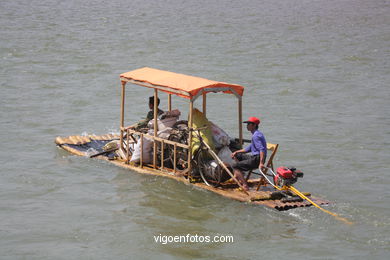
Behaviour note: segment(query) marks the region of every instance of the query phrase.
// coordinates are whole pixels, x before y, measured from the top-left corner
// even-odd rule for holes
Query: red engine
[[[276,176],[274,176],[274,184],[281,187],[286,185],[290,185],[294,184],[297,180],[298,178],[302,178],[303,176],[303,172],[298,170],[294,167],[279,167],[276,172]]]

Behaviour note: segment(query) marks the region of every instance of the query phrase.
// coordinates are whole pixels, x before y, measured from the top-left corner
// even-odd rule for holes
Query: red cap
[[[256,117],[249,117],[249,118],[248,120],[243,122],[244,123],[253,123],[257,125],[261,124],[260,123],[260,119]]]

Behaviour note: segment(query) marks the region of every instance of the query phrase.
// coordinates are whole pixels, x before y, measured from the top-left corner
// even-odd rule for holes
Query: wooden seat
[[[272,151],[272,152],[265,166],[266,168],[264,171],[265,175],[267,172],[269,167],[270,168],[274,171],[274,169],[273,160],[278,149],[279,145],[280,144],[277,144],[267,143],[267,150]],[[256,189],[258,191],[261,185],[265,185],[264,186],[268,184],[264,177],[262,175],[259,182],[259,183]],[[247,178],[245,179],[248,181],[254,169],[250,171],[249,170]]]

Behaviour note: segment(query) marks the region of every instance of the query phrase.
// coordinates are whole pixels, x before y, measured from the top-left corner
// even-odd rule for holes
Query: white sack
[[[228,164],[231,165],[235,162],[233,158],[231,158],[231,155],[232,153],[228,146],[225,146],[219,151],[218,156],[223,162]]]
[[[143,137],[143,163],[151,163],[153,159],[153,153],[152,155],[153,146],[153,142],[151,139]],[[134,152],[131,158],[130,162],[140,163],[140,152],[141,140],[139,139],[137,143],[134,147]]]
[[[215,147],[218,149],[224,146],[226,146],[230,144],[230,138],[226,132],[222,129],[216,125],[214,123],[210,122],[211,129],[214,143]]]
[[[178,118],[179,117],[168,117],[170,118],[161,119],[163,120],[158,119],[157,122],[158,126],[158,130],[161,131],[167,128],[170,128],[177,122]],[[150,120],[148,124],[148,128],[150,129],[154,129],[154,120]]]
[[[164,139],[168,139],[169,135],[170,137],[171,132],[173,129],[169,127],[168,127],[163,130],[161,130],[157,132],[157,136]]]

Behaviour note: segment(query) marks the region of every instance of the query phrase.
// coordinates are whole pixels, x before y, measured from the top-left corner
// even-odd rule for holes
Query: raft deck
[[[312,205],[307,201],[295,196],[293,200],[275,199],[270,195],[276,190],[269,185],[261,187],[260,191],[255,191],[260,179],[256,178],[248,180],[250,188],[247,195],[239,189],[238,185],[230,181],[226,182],[219,187],[211,187],[202,182],[190,183],[187,178],[179,174],[175,174],[168,169],[155,169],[151,166],[145,165],[142,168],[138,166],[126,163],[126,161],[115,157],[114,151],[94,157],[99,159],[109,161],[115,165],[135,171],[140,173],[166,177],[188,184],[191,184],[200,188],[211,191],[225,197],[239,201],[257,205],[261,205],[276,209],[281,211],[299,207],[307,207]],[[55,142],[58,146],[75,155],[88,157],[101,152],[104,145],[112,141],[120,139],[120,136],[116,134],[108,134],[99,136],[94,135],[82,136],[56,137]],[[319,205],[326,205],[330,202],[305,193],[309,198]]]

